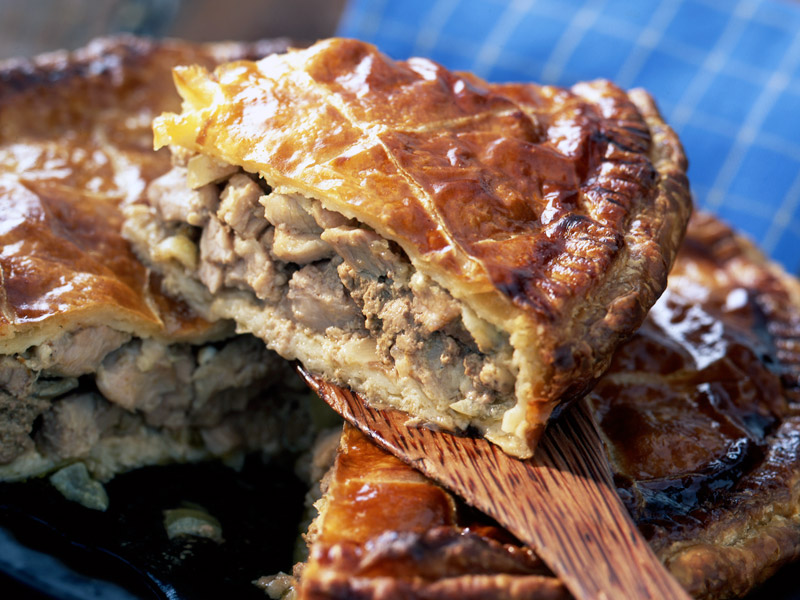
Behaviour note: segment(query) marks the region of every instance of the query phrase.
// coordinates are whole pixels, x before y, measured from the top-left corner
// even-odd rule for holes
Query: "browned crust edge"
[[[449,578],[437,581],[403,580],[387,577],[368,578],[348,577],[340,573],[327,573],[323,571],[318,573],[316,578],[303,585],[297,597],[301,600],[405,600],[411,598],[422,600],[495,600],[500,597],[509,600],[567,600],[572,597],[556,578],[537,575],[520,576],[502,575],[471,575]]]
[[[580,397],[590,390],[610,365],[614,349],[631,336],[643,322],[650,308],[666,288],[668,275],[684,236],[692,211],[691,195],[686,171],[688,162],[678,136],[663,120],[653,99],[645,90],[635,89],[627,94],[644,119],[652,139],[649,158],[659,176],[654,199],[634,219],[634,226],[626,237],[626,257],[617,261],[605,287],[598,290],[591,313],[573,313],[571,322],[580,326],[588,322],[592,324],[581,338],[578,331],[571,349],[555,348],[545,364],[559,364],[559,357],[570,356],[579,364],[570,369],[554,370],[552,387],[566,390],[562,398],[567,401]],[[545,428],[530,431],[529,442],[535,443]],[[631,280],[628,293],[620,294],[620,280]]]
[[[770,333],[777,344],[788,348],[778,359],[788,372],[784,387],[793,412],[769,438],[769,452],[760,466],[742,480],[721,509],[727,517],[721,518],[698,538],[676,542],[659,549],[658,554],[672,573],[696,598],[709,599],[739,598],[764,583],[782,567],[800,559],[800,420],[798,398],[800,387],[800,282],[767,257],[749,240],[709,214],[699,213],[693,219],[694,239],[703,244],[701,251],[723,267],[734,280],[746,288],[753,289],[754,282],[748,269],[756,267],[758,301],[771,321]]]

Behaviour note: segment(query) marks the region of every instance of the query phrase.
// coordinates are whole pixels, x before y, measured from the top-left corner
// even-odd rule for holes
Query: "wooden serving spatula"
[[[407,414],[394,410],[378,410],[368,407],[359,396],[312,375],[300,368],[300,372],[311,388],[337,412],[382,447],[461,497],[468,503],[492,517],[526,544],[530,545],[577,599],[689,599],[688,595],[664,568],[634,525],[615,490],[598,432],[584,402],[578,402],[565,410],[559,419],[548,427],[532,459],[522,461],[506,455],[496,446],[480,439],[406,426]]]

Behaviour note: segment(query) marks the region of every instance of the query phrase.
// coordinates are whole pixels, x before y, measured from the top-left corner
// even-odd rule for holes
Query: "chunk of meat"
[[[260,242],[254,239],[241,239],[237,237],[234,241],[234,253],[238,258],[233,265],[224,270],[224,285],[252,291],[261,300],[271,299],[276,301],[280,295],[280,287],[287,281],[284,274],[276,270],[273,262],[268,253]]]
[[[30,396],[25,398],[18,398],[0,390],[0,465],[9,463],[32,446],[32,441],[29,436],[36,418],[49,407],[50,401]]]
[[[313,217],[315,221],[322,229],[326,229],[348,225],[355,225],[355,220],[350,219],[339,213],[325,209],[319,202],[310,199],[304,198],[304,207]]]
[[[233,247],[233,235],[231,229],[216,218],[216,216],[209,219],[207,224],[203,231],[200,242],[200,249],[201,261],[211,261],[222,265],[232,263],[235,259],[235,255]]]
[[[409,287],[413,293],[412,310],[415,319],[424,329],[426,333],[431,333],[442,329],[461,316],[461,307],[447,291],[420,273],[416,271],[410,278]]]
[[[16,356],[1,356],[0,361],[0,464],[9,463],[34,445],[30,437],[35,420],[51,407],[52,399],[68,392],[78,386],[77,378],[39,378],[39,373],[29,368],[30,360],[26,361]]]
[[[392,250],[388,241],[367,229],[342,226],[325,230],[321,235],[322,239],[330,244],[339,255],[356,271],[374,278],[385,276],[399,283],[405,283],[411,275],[411,268],[407,260],[402,256]]]
[[[183,221],[195,226],[201,226],[217,205],[219,199],[214,185],[205,185],[193,190],[187,183],[187,171],[185,167],[177,166],[155,180],[148,186],[146,194],[150,204],[156,208],[165,221]]]
[[[476,417],[486,413],[499,390],[508,395],[513,391],[514,375],[510,369],[510,355],[497,360],[481,354],[460,319],[462,308],[452,296],[430,279],[415,271],[404,257],[393,250],[391,243],[369,230],[349,227],[338,227],[324,231],[322,235],[344,259],[338,270],[341,281],[365,317],[365,326],[376,339],[378,353],[384,365],[392,367],[400,377],[416,380],[445,409],[449,407],[462,414]]]
[[[284,450],[298,449],[298,442],[308,435],[309,425],[304,419],[298,419],[295,413],[278,406],[280,399],[268,397],[249,402],[245,410],[228,414],[224,421],[213,427],[200,429],[200,434],[209,451],[217,455],[224,455],[240,447],[259,448],[268,455]]]
[[[14,357],[4,356],[0,358],[0,464],[9,463],[33,445],[29,436],[34,421],[50,404],[49,400],[31,395],[36,378],[35,374]]]
[[[277,260],[303,265],[312,262],[332,257],[335,253],[329,244],[319,238],[323,230],[309,211],[312,202],[299,196],[273,193],[261,198],[265,217],[275,228],[271,252]],[[316,211],[323,218],[327,217],[320,212]]]
[[[110,404],[94,393],[71,395],[53,403],[52,408],[44,413],[41,429],[36,439],[46,453],[62,459],[71,458],[79,458],[85,456],[97,442],[105,431],[114,426],[121,417],[120,409]]]
[[[265,346],[261,341],[249,336],[240,336],[220,349],[209,346],[204,348],[198,355],[198,365],[192,377],[192,383],[194,394],[190,416],[193,425],[208,427],[218,425],[226,413],[244,410],[249,400],[262,391],[267,383],[277,378],[282,372],[281,364],[271,358]]]
[[[198,269],[199,278],[212,294],[216,294],[221,288],[224,282],[224,270],[223,265],[231,263],[235,260],[235,254],[233,250],[233,237],[228,227],[220,222],[216,217],[211,217],[203,230],[200,242],[200,265]]]
[[[230,178],[220,197],[221,202],[217,211],[218,218],[230,226],[242,239],[254,239],[260,236],[268,225],[262,215],[264,210],[259,206],[259,201],[262,191],[258,184],[249,176],[242,174],[237,174]]]
[[[127,411],[141,413],[149,425],[174,429],[187,426],[213,427],[219,424],[226,415],[244,410],[248,402],[265,389],[267,383],[282,373],[282,365],[269,356],[264,344],[251,337],[236,337],[220,348],[210,345],[199,350],[196,359],[190,346],[179,345],[168,346],[152,340],[133,341],[110,355],[99,368],[96,377],[97,387],[106,398]]]
[[[130,340],[131,335],[103,326],[88,327],[64,334],[54,340],[43,343],[34,349],[34,358],[28,363],[36,370],[41,370],[48,374],[67,377],[78,376],[93,372],[109,352],[115,350]]]
[[[222,287],[224,280],[224,272],[221,266],[207,261],[202,261],[197,272],[198,277],[203,284],[208,288],[212,295],[217,293]]]
[[[283,225],[297,233],[313,233],[319,235],[322,230],[314,218],[305,208],[307,201],[300,196],[283,194],[274,192],[261,198],[260,201],[264,208],[264,217],[274,226]]]
[[[29,395],[36,380],[36,375],[20,360],[13,356],[0,356],[0,391],[4,391],[14,397],[21,398]]]
[[[297,232],[280,223],[275,229],[272,251],[273,256],[277,259],[302,265],[332,257],[334,252],[331,246],[320,238],[318,234],[312,233]]]
[[[200,243],[200,253],[201,261],[197,275],[212,294],[227,286],[251,291],[261,300],[271,299],[276,301],[280,295],[280,287],[286,283],[286,276],[277,269],[268,251],[272,247],[273,229],[266,230],[260,239],[239,237],[230,226],[219,221],[216,217],[212,216],[203,231]]]
[[[330,261],[323,267],[309,264],[293,274],[287,295],[292,314],[296,320],[314,330],[322,332],[331,327],[349,330],[363,329],[363,316],[354,302],[347,294],[338,276],[334,261]]]
[[[152,340],[136,340],[109,355],[97,369],[96,384],[104,397],[131,412],[138,411],[144,414],[147,424],[175,428],[185,425],[187,409],[191,404],[193,394],[191,379],[194,368],[194,360],[188,346],[168,346]]]

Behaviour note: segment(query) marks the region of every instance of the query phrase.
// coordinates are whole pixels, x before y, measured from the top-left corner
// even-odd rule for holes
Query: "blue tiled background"
[[[800,273],[800,2],[787,0],[427,0],[350,0],[340,23],[339,34],[371,41],[392,57],[427,56],[451,68],[469,70],[492,81],[529,80],[568,86],[581,79],[607,77],[625,88],[643,86],[654,94],[665,117],[680,134],[690,159],[690,178],[697,205],[712,211],[746,233],[768,253],[793,272]]]

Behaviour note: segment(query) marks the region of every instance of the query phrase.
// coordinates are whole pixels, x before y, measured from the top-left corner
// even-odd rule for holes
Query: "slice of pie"
[[[650,545],[680,583],[696,598],[730,598],[743,596],[781,567],[800,557],[800,284],[764,259],[749,243],[708,215],[694,216],[665,293],[634,337],[619,348],[610,368],[587,398],[599,423],[620,495]],[[299,598],[562,598],[570,595],[525,547],[432,482],[346,426],[334,466],[324,480],[325,494],[317,504],[320,513],[308,533],[310,557],[299,569]]]
[[[286,367],[253,336],[234,336],[230,322],[210,323],[161,291],[160,280],[140,263],[121,234],[120,201],[140,196],[150,181],[172,168],[168,152],[153,153],[150,125],[153,116],[180,105],[170,79],[172,66],[190,61],[206,65],[275,50],[276,46],[220,44],[203,46],[168,42],[157,44],[134,39],[97,41],[83,50],[0,64],[0,480],[23,478],[81,460],[97,478],[106,479],[119,470],[170,460],[186,460],[260,449],[275,453],[284,443],[301,443],[306,436],[302,409],[289,391],[283,399],[270,386],[286,380]]]
[[[154,121],[156,147],[171,146],[176,167],[150,186],[144,200],[127,207],[126,235],[165,278],[167,287],[208,318],[234,318],[239,329],[259,336],[282,357],[300,360],[308,370],[360,392],[372,403],[394,406],[435,427],[478,431],[513,455],[529,457],[555,403],[584,393],[608,365],[613,348],[636,329],[663,289],[690,211],[684,154],[645,92],[626,93],[605,81],[578,84],[570,90],[532,85],[491,85],[471,75],[452,73],[423,58],[396,63],[365,42],[335,39],[256,62],[236,61],[211,71],[197,65],[175,69],[175,82],[184,101],[181,114],[165,114]]]

